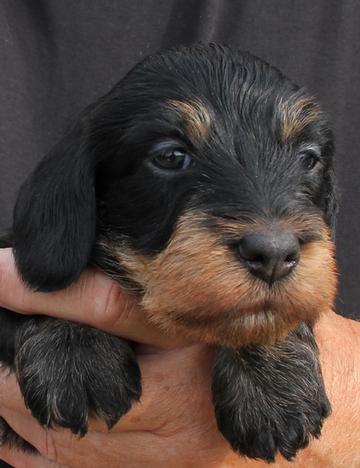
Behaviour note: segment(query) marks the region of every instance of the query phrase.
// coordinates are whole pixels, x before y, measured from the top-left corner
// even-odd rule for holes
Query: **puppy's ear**
[[[63,288],[78,278],[81,272],[87,265],[95,238],[96,222],[96,206],[94,180],[95,157],[91,151],[89,140],[90,126],[88,120],[83,115],[44,160],[43,159],[21,188],[14,210],[13,237],[13,244],[16,263],[22,278],[36,290],[49,291]]]

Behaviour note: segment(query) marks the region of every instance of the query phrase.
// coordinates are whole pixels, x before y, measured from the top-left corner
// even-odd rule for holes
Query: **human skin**
[[[137,352],[143,378],[143,394],[140,402],[109,432],[101,421],[92,419],[88,435],[80,439],[64,429],[48,430],[42,428],[25,407],[15,377],[4,370],[0,375],[0,414],[16,432],[38,450],[38,455],[23,453],[12,447],[0,446],[0,458],[18,468],[67,467],[174,467],[236,467],[253,468],[270,466],[262,462],[252,461],[235,455],[216,428],[210,392],[212,350],[204,345],[185,343],[178,337],[163,334],[146,322],[144,316],[133,300],[114,282],[97,271],[89,270],[83,273],[79,281],[66,290],[52,293],[34,293],[26,288],[17,275],[11,249],[2,249],[0,253],[0,306],[25,314],[37,313],[82,322],[138,342]],[[315,330],[320,352],[325,381],[334,412],[325,423],[321,440],[312,441],[307,449],[301,452],[292,464],[279,457],[273,467],[356,468],[360,466],[360,361],[360,323],[345,319],[329,311],[318,323]]]

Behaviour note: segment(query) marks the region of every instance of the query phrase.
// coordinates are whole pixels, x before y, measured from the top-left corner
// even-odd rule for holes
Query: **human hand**
[[[17,467],[67,466],[76,467],[85,465],[101,467],[136,466],[191,466],[196,460],[196,466],[208,466],[233,455],[227,444],[216,429],[210,393],[210,385],[212,358],[210,349],[204,346],[187,344],[173,337],[165,337],[156,329],[147,324],[140,310],[131,299],[110,279],[95,271],[88,271],[83,274],[79,282],[66,290],[49,294],[34,293],[26,289],[17,275],[10,248],[0,251],[0,305],[22,313],[49,313],[58,317],[87,323],[145,344],[138,346],[138,358],[143,378],[143,393],[140,404],[136,405],[109,434],[102,422],[94,420],[86,437],[79,439],[68,431],[60,428],[50,431],[43,429],[25,407],[14,376],[3,372],[0,385],[0,414],[16,432],[39,451],[38,455],[23,453],[4,445],[0,450],[0,457]]]
[[[24,453],[5,445],[0,448],[0,458],[17,467],[82,467],[86,465],[100,467],[210,467],[266,467],[264,463],[244,459],[233,453],[216,428],[211,399],[210,389],[212,352],[206,346],[186,344],[173,337],[165,337],[157,330],[148,325],[133,301],[112,281],[95,271],[85,271],[79,282],[64,291],[49,294],[29,292],[16,275],[10,248],[0,251],[0,306],[24,313],[44,313],[89,324],[143,343],[138,349],[138,358],[143,377],[143,395],[140,402],[109,432],[101,422],[94,420],[87,435],[81,440],[65,429],[45,430],[33,419],[24,405],[14,376],[3,372],[0,381],[0,414],[16,432],[38,450],[38,454]],[[318,324],[318,336],[325,378],[335,414],[325,423],[323,435],[320,441],[313,441],[308,449],[302,452],[292,465],[278,458],[275,467],[357,467],[360,463],[357,447],[360,424],[360,366],[355,357],[360,351],[360,324],[330,314]]]

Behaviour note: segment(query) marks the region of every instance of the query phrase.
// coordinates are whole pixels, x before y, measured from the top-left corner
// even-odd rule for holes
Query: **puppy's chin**
[[[323,301],[311,304],[310,302],[292,304],[288,303],[288,307],[276,303],[276,301],[245,308],[240,305],[231,309],[220,311],[215,309],[215,304],[204,305],[204,309],[195,309],[191,311],[171,311],[157,308],[155,311],[146,300],[143,304],[149,318],[152,322],[166,331],[171,330],[188,337],[193,341],[202,342],[213,345],[219,345],[231,348],[238,348],[248,345],[269,345],[285,337],[290,331],[295,329],[302,322],[314,323],[319,315],[329,310],[331,303],[330,297],[329,302]]]
[[[280,339],[301,322],[314,322],[320,314],[332,307],[336,289],[336,275],[333,246],[328,229],[322,220],[317,220],[317,238],[303,245],[299,262],[291,274],[270,286],[266,283],[252,276],[236,257],[232,249],[220,242],[218,233],[204,227],[203,220],[187,215],[181,219],[170,241],[164,250],[151,258],[137,254],[124,246],[111,248],[111,253],[133,281],[140,285],[143,292],[141,302],[145,312],[151,321],[165,330],[177,331],[198,341],[235,348],[250,344],[268,344]],[[244,227],[231,228],[242,234]]]
[[[179,278],[176,289],[169,289],[170,282],[166,282],[168,288],[163,287],[159,289],[148,284],[149,288],[143,297],[142,304],[150,320],[165,330],[174,330],[197,341],[234,348],[252,344],[272,344],[285,336],[302,322],[314,323],[319,315],[332,308],[336,287],[336,278],[332,256],[325,255],[329,247],[321,242],[320,245],[313,245],[308,249],[317,251],[323,249],[323,261],[316,268],[314,261],[309,265],[305,257],[299,264],[295,272],[287,279],[282,280],[270,287],[265,283],[244,273],[246,280],[237,285],[226,283],[206,282],[206,278],[200,275],[189,283],[187,288]]]

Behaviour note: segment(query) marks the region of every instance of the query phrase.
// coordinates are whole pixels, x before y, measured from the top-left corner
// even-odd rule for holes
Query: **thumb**
[[[94,269],[84,271],[79,280],[63,290],[49,293],[34,292],[25,285],[17,273],[12,250],[13,249],[0,249],[0,306],[24,314],[37,314],[50,316],[86,324],[137,342],[163,347],[171,347],[178,346],[185,343],[169,334],[166,335],[147,321],[144,312],[131,294],[123,290],[118,283]]]

